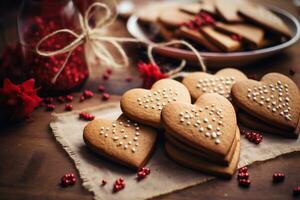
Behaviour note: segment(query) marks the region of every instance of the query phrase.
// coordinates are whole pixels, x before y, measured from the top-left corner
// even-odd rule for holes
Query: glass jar
[[[42,91],[47,94],[60,93],[64,93],[82,85],[87,78],[89,74],[85,56],[84,44],[76,48],[72,53],[68,60],[64,69],[57,78],[55,82],[51,82],[61,68],[65,60],[68,53],[51,56],[42,56],[37,54],[36,49],[36,45],[42,38],[51,33],[60,29],[70,29],[80,35],[82,31],[79,22],[79,18],[78,11],[71,0],[24,0],[18,16],[18,30],[24,61],[24,71],[29,78],[35,78],[38,84],[42,87]],[[65,33],[60,33],[48,39],[39,47],[44,51],[51,51],[58,50],[71,43],[75,38],[73,35]]]

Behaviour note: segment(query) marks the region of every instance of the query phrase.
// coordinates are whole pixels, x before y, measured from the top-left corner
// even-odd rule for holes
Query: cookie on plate
[[[194,19],[194,15],[189,14],[181,11],[177,8],[169,8],[165,10],[163,11],[165,12],[161,12],[158,18],[158,20],[168,28],[176,28],[182,25],[183,23],[188,22]]]
[[[145,165],[149,159],[157,138],[157,134],[155,130],[149,127],[142,125],[127,118],[123,114],[116,121],[101,119],[94,120],[85,126],[83,133],[83,138],[88,148],[102,156],[121,164],[135,169],[139,169]]]
[[[289,39],[292,35],[291,31],[282,19],[272,12],[266,8],[260,5],[251,2],[245,1],[242,2],[244,3],[240,3],[239,8],[239,13],[246,19],[263,27],[268,31],[272,31],[279,34],[283,35]]]
[[[185,86],[179,82],[171,79],[163,79],[158,81],[154,84],[150,90],[142,89],[133,89],[126,92],[121,98],[121,108],[124,114],[128,117],[134,120],[144,124],[158,128],[161,127],[161,112],[164,106],[172,102],[179,102],[190,103],[191,101],[189,92]]]
[[[210,26],[204,26],[206,27],[202,27],[200,30],[211,42],[216,44],[219,48],[226,52],[231,52],[241,50],[242,46],[241,41],[235,40],[229,36],[214,29],[214,27]]]
[[[182,82],[188,89],[191,94],[193,100],[195,100],[203,94],[208,93],[217,93],[229,99],[230,99],[231,88],[232,86],[236,81],[247,80],[247,79],[246,75],[242,72],[236,69],[230,68],[224,68],[216,73],[214,75],[203,72],[195,72],[191,73],[185,77],[184,78]]]
[[[261,81],[249,80],[239,81],[235,83],[232,87],[232,97],[235,104],[236,105],[248,114],[254,117],[259,119],[263,122],[272,126],[288,132],[293,132],[297,138],[299,134],[300,102],[300,95],[299,90],[296,84],[288,77],[284,75],[277,73],[269,73],[262,77]]]
[[[248,24],[243,23],[231,24],[226,24],[221,22],[217,22],[215,25],[216,29],[222,32],[224,32],[228,34],[232,34],[237,35],[241,37],[241,40],[245,40],[245,41],[255,45],[257,47],[259,47],[263,45],[264,39],[264,30],[256,26]]]
[[[238,8],[239,0],[226,0],[226,4],[224,1],[225,0],[214,0],[214,4],[216,9],[218,13],[222,18],[228,22],[242,22],[243,20],[243,18],[238,15]]]

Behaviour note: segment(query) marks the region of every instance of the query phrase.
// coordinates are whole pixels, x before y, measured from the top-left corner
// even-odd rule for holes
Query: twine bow
[[[112,10],[107,4],[100,2],[95,2],[89,6],[83,16],[79,13],[79,20],[82,31],[82,33],[78,34],[72,30],[68,29],[61,29],[53,32],[49,34],[44,37],[38,42],[36,46],[36,50],[37,54],[43,56],[48,56],[46,57],[67,53],[67,55],[61,67],[52,80],[54,84],[61,73],[64,69],[73,51],[79,46],[85,43],[89,46],[94,53],[100,60],[113,67],[129,67],[129,59],[125,52],[120,43],[128,42],[139,43],[144,43],[148,45],[147,54],[150,61],[152,65],[157,65],[154,58],[153,53],[153,49],[157,47],[170,46],[177,44],[183,45],[193,51],[196,56],[203,71],[206,71],[206,67],[204,63],[203,59],[200,54],[192,45],[185,41],[181,40],[173,40],[169,42],[161,43],[149,43],[149,42],[132,38],[114,37],[104,36],[103,33],[104,28],[111,24],[116,20],[117,14],[113,14]],[[60,49],[52,51],[41,50],[40,47],[46,40],[52,37],[62,33],[67,33],[73,35],[75,38],[71,43],[65,46]],[[95,26],[91,27],[89,23],[90,19],[94,16],[96,12],[95,8],[100,8],[104,9],[104,17],[103,17],[97,21]],[[110,44],[116,49],[118,53],[121,57],[121,61],[122,62],[118,63],[112,54],[105,45],[105,43]],[[173,70],[168,73],[169,76],[176,74],[182,70],[186,64],[186,60],[182,60],[180,65]],[[113,1],[113,6],[116,7],[115,1]]]

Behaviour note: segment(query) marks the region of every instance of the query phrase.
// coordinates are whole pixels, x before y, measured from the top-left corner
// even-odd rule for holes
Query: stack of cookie
[[[275,45],[287,40],[293,35],[285,23],[278,16],[268,9],[260,5],[244,0],[228,0],[225,2],[221,0],[203,0],[198,3],[186,3],[182,4],[173,2],[161,3],[153,3],[140,9],[136,14],[141,25],[147,33],[154,33],[154,40],[170,40],[176,38],[185,39],[201,50],[216,52],[228,52],[243,51],[263,48]]]
[[[211,94],[205,94],[198,98],[194,105],[185,103],[170,103],[163,108],[162,115],[162,119],[166,133],[167,141],[165,147],[168,154],[172,159],[181,164],[188,167],[212,174],[228,178],[235,172],[239,160],[240,148],[240,135],[236,119],[235,111],[231,103],[225,98],[218,94],[213,93]]]
[[[300,115],[299,117],[300,109],[300,94],[297,86],[290,78],[278,73],[270,73],[262,77],[261,81],[247,80],[239,81],[233,85],[232,94],[233,101],[239,108],[238,118],[241,123],[252,129],[255,129],[263,132],[277,134],[291,138],[297,138],[300,131]]]

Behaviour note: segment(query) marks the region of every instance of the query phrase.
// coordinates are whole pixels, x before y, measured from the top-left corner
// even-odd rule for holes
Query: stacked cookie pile
[[[246,113],[276,127],[286,133],[287,137],[289,132],[297,137],[299,133],[300,95],[297,87],[288,77],[275,73],[268,74],[259,82],[249,79],[241,72],[235,69],[226,68],[213,75],[199,72],[192,73],[185,77],[182,83],[171,79],[163,79],[155,83],[150,90],[142,89],[133,89],[126,92],[122,97],[120,102],[123,113],[116,121],[112,121],[104,119],[98,119],[91,122],[85,127],[83,135],[84,140],[88,147],[99,154],[124,165],[137,169],[143,167],[149,159],[154,148],[158,129],[164,130],[166,152],[172,160],[184,166],[222,177],[231,177],[235,171],[239,160],[240,148],[240,133],[237,124],[236,110],[241,109]],[[234,108],[232,102],[236,104]]]
[[[260,5],[244,0],[228,0],[225,2],[222,0],[202,0],[201,2],[195,3],[187,3],[181,4],[172,2],[151,4],[140,9],[136,14],[138,16],[139,22],[146,32],[150,32],[154,33],[154,39],[158,40],[162,39],[166,41],[177,38],[188,40],[190,42],[201,50],[216,52],[230,52],[243,51],[263,48],[276,45],[290,38],[292,34],[287,25],[283,22],[281,18],[268,9]]]

